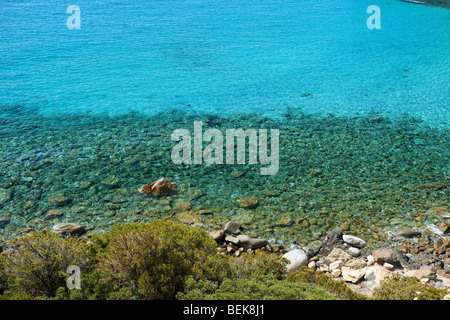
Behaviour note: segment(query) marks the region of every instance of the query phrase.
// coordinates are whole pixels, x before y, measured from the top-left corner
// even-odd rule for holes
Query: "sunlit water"
[[[449,206],[449,155],[450,11],[391,0],[255,1],[131,1],[77,1],[81,14],[81,29],[70,30],[67,26],[67,3],[9,0],[0,4],[0,186],[0,216],[9,222],[0,224],[4,238],[20,234],[20,229],[50,227],[56,221],[43,219],[50,209],[61,210],[58,221],[77,222],[97,231],[123,221],[143,221],[176,214],[175,207],[179,202],[191,202],[193,215],[204,209],[210,210],[200,220],[209,227],[220,225],[230,219],[241,221],[256,235],[277,239],[315,239],[332,227],[350,222],[350,231],[376,237],[380,231],[402,224],[416,229],[440,222],[428,209]],[[176,166],[170,160],[171,132],[181,127],[192,131],[194,120],[203,120],[206,128],[276,128],[280,130],[280,171],[274,176],[260,177],[258,168],[250,165],[198,165]],[[135,194],[137,188],[163,176],[179,184],[179,193],[164,199],[145,199]],[[366,8],[374,3],[381,8],[381,30],[368,30]],[[258,197],[261,203],[256,209],[246,210],[235,206],[235,199],[249,195]],[[72,200],[69,205],[55,209],[50,200],[54,196],[66,196]],[[421,184],[441,182],[447,187],[438,190],[420,189]],[[280,225],[279,219],[287,216],[296,222],[292,226]],[[416,219],[419,210],[425,210],[429,217],[422,222]]]

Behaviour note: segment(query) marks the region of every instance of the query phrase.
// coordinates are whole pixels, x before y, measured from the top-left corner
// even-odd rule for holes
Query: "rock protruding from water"
[[[176,184],[168,181],[167,179],[163,178],[160,179],[155,181],[150,184],[146,184],[141,187],[138,191],[143,194],[148,195],[153,195],[157,196],[164,195],[168,194],[174,190],[175,190]]]
[[[223,230],[216,230],[209,232],[209,235],[218,243],[219,249],[224,249],[223,253],[224,252],[229,253],[234,253],[238,255],[244,251],[251,251],[264,248],[269,245],[267,239],[253,238],[242,233],[243,229],[239,222],[228,221]]]

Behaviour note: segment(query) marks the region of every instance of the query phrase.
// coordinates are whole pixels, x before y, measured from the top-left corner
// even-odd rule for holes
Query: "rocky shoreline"
[[[245,252],[251,254],[261,252],[267,252],[288,260],[287,273],[289,274],[304,266],[324,273],[336,280],[342,280],[354,291],[364,296],[371,297],[374,291],[385,279],[396,274],[405,276],[418,278],[421,282],[440,289],[446,289],[449,293],[443,298],[450,301],[450,242],[448,238],[438,239],[433,246],[425,247],[419,244],[412,251],[406,246],[388,247],[369,249],[365,240],[355,236],[343,233],[342,228],[337,228],[328,233],[321,243],[316,242],[304,247],[293,244],[287,249],[278,244],[269,244],[266,239],[253,238],[244,234],[244,228],[237,222],[229,221],[222,230],[216,230],[208,232],[218,244],[217,249],[219,253],[233,255],[237,257]],[[413,232],[407,233],[403,233],[411,239],[423,239],[420,232]]]
[[[344,232],[342,228],[338,227],[329,232],[321,241],[314,241],[305,246],[293,243],[288,246],[270,242],[266,239],[252,237],[247,234],[244,226],[235,221],[228,221],[223,228],[207,232],[217,243],[217,253],[237,257],[245,254],[255,254],[262,253],[271,254],[281,259],[286,259],[286,275],[292,274],[300,268],[305,267],[324,273],[333,279],[343,281],[351,289],[358,294],[370,298],[383,281],[394,275],[398,275],[417,278],[423,283],[439,289],[448,290],[443,300],[450,300],[450,239],[445,236],[450,230],[445,222],[440,226],[444,235],[425,234],[415,231],[404,231],[400,234],[405,238],[404,245],[395,245],[376,248],[371,248],[364,239]],[[83,237],[90,238],[93,234],[89,232],[81,225],[74,223],[57,223],[50,229],[61,237]],[[185,223],[193,227],[199,227],[207,231],[205,225],[201,223]],[[424,244],[426,239],[429,243],[434,238],[434,244]],[[0,253],[4,247],[0,245]]]

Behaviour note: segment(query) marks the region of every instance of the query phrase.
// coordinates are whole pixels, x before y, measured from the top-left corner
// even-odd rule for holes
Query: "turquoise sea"
[[[187,223],[202,223],[209,230],[221,227],[228,220],[240,221],[250,234],[286,244],[320,239],[327,231],[337,226],[373,242],[390,240],[399,229],[435,230],[450,212],[450,102],[450,12],[449,8],[418,5],[395,0],[287,1],[259,0],[150,0],[146,1],[82,0],[67,2],[4,0],[0,5],[0,242],[31,231],[50,227],[59,221],[82,224],[90,232],[102,232],[118,222],[143,221],[171,217]],[[194,121],[202,121],[204,129],[276,129],[280,132],[279,171],[271,176],[260,176],[258,164],[173,164],[171,133],[178,128],[193,131]],[[177,193],[161,197],[144,197],[137,193],[137,188],[163,177],[177,184]],[[381,29],[368,29],[366,22],[371,14],[365,11],[373,4],[380,8]],[[66,10],[72,4],[80,9],[80,29],[68,29],[67,22],[72,13]],[[258,207],[243,208],[236,205],[236,200],[247,196],[258,198]],[[54,202],[59,196],[67,201]]]

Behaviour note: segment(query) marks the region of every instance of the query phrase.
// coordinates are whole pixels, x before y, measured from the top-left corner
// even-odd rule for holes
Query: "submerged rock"
[[[66,206],[67,205],[71,203],[71,199],[67,197],[63,196],[56,196],[58,197],[53,197],[49,199],[49,203],[58,207]]]
[[[8,219],[4,217],[0,217],[0,228],[3,228],[5,226],[9,223],[9,219]]]
[[[406,238],[411,238],[422,235],[421,234],[421,232],[412,230],[410,229],[403,229],[398,232],[398,235],[402,236]]]
[[[46,220],[50,220],[50,219],[59,217],[63,216],[62,212],[60,210],[56,210],[52,209],[53,210],[49,210],[46,215],[44,219]]]
[[[85,228],[80,225],[73,223],[57,223],[59,224],[54,225],[52,229],[52,231],[57,233],[59,235],[78,235],[85,232]]]
[[[191,211],[185,211],[177,214],[175,216],[176,219],[185,224],[188,224],[201,223],[202,221],[201,217],[196,214],[195,212]]]
[[[150,184],[146,184],[140,188],[139,189],[138,191],[143,194],[150,195],[162,195],[167,194],[174,190],[177,184],[169,182],[166,178],[162,178],[156,181],[155,181]]]
[[[443,183],[437,182],[435,183],[431,183],[423,184],[418,187],[421,189],[431,189],[440,190],[445,188],[445,185]]]
[[[257,207],[259,203],[258,198],[253,196],[249,196],[244,198],[235,200],[236,205],[241,208],[248,209],[252,209]]]
[[[11,199],[12,191],[8,189],[0,189],[0,208],[4,206],[3,205]]]

